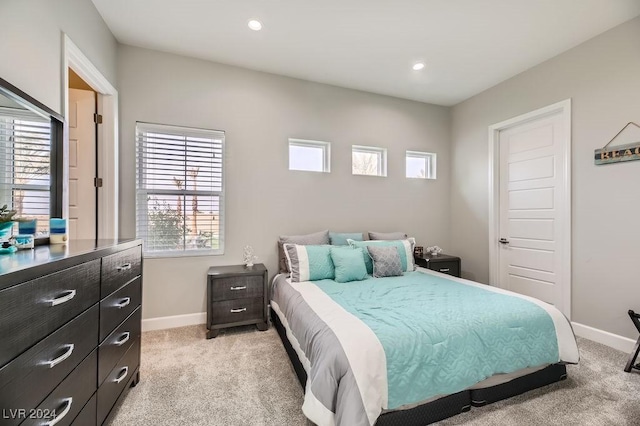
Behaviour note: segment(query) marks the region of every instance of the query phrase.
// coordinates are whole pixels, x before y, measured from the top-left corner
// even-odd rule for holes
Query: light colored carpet
[[[206,340],[204,325],[175,329],[142,333],[142,352],[141,383],[130,392],[112,422],[112,426],[183,425],[193,426],[242,425],[310,426],[301,411],[303,393],[275,329],[259,333],[253,326],[227,330],[214,339]],[[443,421],[438,425],[559,425],[563,426],[640,425],[640,374],[622,372],[628,355],[585,339],[579,339],[581,358],[580,366],[568,366],[569,378],[562,382],[462,414]]]

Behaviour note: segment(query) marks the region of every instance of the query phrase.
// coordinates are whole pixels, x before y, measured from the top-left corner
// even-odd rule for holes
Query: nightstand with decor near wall
[[[268,326],[267,319],[267,298],[268,272],[264,264],[255,264],[249,267],[244,265],[222,266],[211,267],[208,272],[207,283],[207,339],[216,337],[222,328],[252,324],[256,324],[260,331],[266,330]]]
[[[425,268],[461,278],[461,258],[444,254],[432,255],[427,253],[415,255],[414,257],[416,265]]]

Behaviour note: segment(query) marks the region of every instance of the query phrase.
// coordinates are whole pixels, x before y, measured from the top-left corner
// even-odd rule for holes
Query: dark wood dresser
[[[109,419],[114,407],[139,380],[141,319],[142,257],[140,240],[103,241],[77,240],[64,245],[42,246],[0,257],[0,425],[101,425]]]
[[[250,267],[242,265],[211,267],[208,272],[207,295],[207,339],[216,337],[222,328],[252,324],[256,324],[258,329],[262,331],[266,330],[268,326],[267,319],[267,297],[268,273],[266,267],[262,264],[255,264]]]
[[[417,267],[418,266],[450,275],[460,278],[461,276],[461,260],[459,257],[443,254],[439,254],[435,256],[428,254],[414,256]]]

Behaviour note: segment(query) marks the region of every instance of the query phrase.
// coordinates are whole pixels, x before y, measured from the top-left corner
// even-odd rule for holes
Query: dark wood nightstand
[[[461,260],[459,257],[442,254],[435,256],[428,254],[424,254],[420,256],[414,256],[415,261],[417,266],[423,267],[432,270],[451,275],[460,278],[461,276]]]
[[[262,264],[254,264],[251,268],[242,265],[211,267],[208,272],[207,289],[207,340],[217,336],[220,329],[235,326],[255,324],[260,331],[266,330],[268,326],[267,319],[267,295],[268,273],[266,267]]]

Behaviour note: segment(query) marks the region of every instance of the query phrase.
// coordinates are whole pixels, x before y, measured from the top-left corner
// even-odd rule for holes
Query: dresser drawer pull
[[[76,290],[69,290],[71,291],[67,291],[65,295],[48,301],[52,307],[55,306],[65,303],[71,300],[75,297],[76,293]]]
[[[122,265],[117,267],[117,271],[126,271],[131,269],[132,265],[131,263],[126,263]]]
[[[120,337],[121,338],[114,343],[117,346],[121,346],[127,342],[130,338],[130,332],[126,332]]]
[[[127,377],[128,373],[128,366],[125,366],[121,371],[120,375],[115,379],[114,380],[115,383],[119,383],[121,382]]]
[[[244,290],[248,287],[244,286],[238,286],[234,287],[230,287],[230,290],[234,291],[243,290]]]
[[[52,368],[59,364],[71,356],[73,352],[74,348],[74,344],[67,344],[69,345],[65,345],[67,349],[66,349],[65,353],[60,356],[59,357],[49,361],[46,361],[45,364],[50,368]]]
[[[123,298],[120,302],[115,305],[117,308],[121,309],[127,306],[131,303],[131,298],[129,297]]]
[[[65,407],[60,414],[56,416],[52,421],[46,422],[41,425],[46,426],[53,426],[60,422],[69,412],[71,408],[73,400],[73,399],[74,398],[70,397],[64,399],[63,402],[65,405]]]
[[[438,270],[440,271],[438,272],[449,272],[450,270],[450,268],[443,268]]]
[[[237,309],[231,309],[230,312],[233,313],[239,313],[244,312],[248,309],[244,308],[241,308]]]

